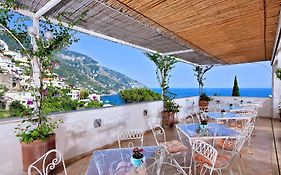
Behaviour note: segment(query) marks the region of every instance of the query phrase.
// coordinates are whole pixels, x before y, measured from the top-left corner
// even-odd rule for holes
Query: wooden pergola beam
[[[43,7],[36,12],[34,17],[36,18],[40,18],[41,17],[54,7],[63,0],[50,0],[50,1],[46,3]]]

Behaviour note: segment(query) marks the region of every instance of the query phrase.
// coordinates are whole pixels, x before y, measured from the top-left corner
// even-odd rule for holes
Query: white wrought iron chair
[[[246,140],[246,137],[242,136],[237,136],[239,137],[229,137],[225,139],[218,139],[215,145],[215,149],[216,147],[218,152],[217,162],[221,163],[214,167],[214,171],[221,175],[223,169],[229,168],[230,173],[231,175],[233,174],[231,165],[235,158],[238,158],[239,160],[238,169],[239,167],[240,174],[242,174],[241,169],[241,160],[239,159],[240,157],[240,152]]]
[[[178,137],[179,137],[180,142],[184,144],[185,145],[190,146],[187,148],[191,150],[192,146],[192,143],[190,137],[185,136],[187,135],[183,135],[183,133],[178,129],[180,128],[176,128]],[[189,175],[191,175],[192,171],[192,156],[188,157],[187,155],[187,152],[186,154],[183,161],[184,161],[184,163],[182,167],[179,163],[177,166],[180,166],[182,170],[188,169],[189,171]],[[190,163],[189,164],[188,166],[187,164],[187,160],[185,159],[189,158]]]
[[[163,162],[170,165],[178,167],[180,169],[184,169],[188,168],[190,170],[190,167],[187,167],[185,166],[186,162],[186,157],[188,148],[181,142],[177,140],[173,140],[169,141],[166,140],[166,136],[165,131],[163,127],[159,125],[157,125],[152,128],[152,131],[157,145],[166,147],[165,148],[167,153],[167,159],[171,159],[170,160],[169,162]],[[181,167],[174,157],[177,155],[183,155],[184,167]],[[190,171],[189,172],[190,175]]]
[[[185,117],[179,120],[179,123],[185,124],[186,123],[194,123],[194,118],[192,114],[188,114],[187,117]]]
[[[255,126],[253,122],[251,122],[247,124],[243,130],[242,129],[241,135],[245,137],[245,142],[247,142],[248,150],[249,153],[252,154],[251,149],[250,150],[251,144],[252,134],[254,130]]]
[[[209,119],[207,115],[206,115],[204,111],[200,111],[196,113],[196,116],[199,123],[203,120],[208,120]]]
[[[194,174],[196,174],[196,170],[197,166],[201,166],[200,175],[205,174],[208,169],[210,171],[210,175],[213,173],[216,161],[218,154],[217,150],[211,145],[201,140],[197,140],[193,142],[192,149],[192,156],[194,160]]]
[[[129,141],[127,147],[137,147],[135,146],[143,147],[143,143],[144,137],[143,131],[142,131],[138,129],[132,129],[128,130],[125,130],[118,133],[117,136],[119,148],[122,148],[122,143],[125,142]],[[133,144],[137,142],[139,142],[139,145],[134,145],[136,144]]]
[[[49,151],[42,156],[30,165],[29,164],[28,171],[28,175],[32,175],[32,170],[33,170],[40,175],[47,175],[53,170],[61,163],[62,165],[64,174],[67,175],[66,167],[64,161],[62,154],[57,150],[55,149],[53,149]],[[52,155],[54,156],[54,155],[55,153],[55,158],[52,160],[48,159],[53,157],[50,156]],[[42,160],[42,164],[41,166],[41,162]]]

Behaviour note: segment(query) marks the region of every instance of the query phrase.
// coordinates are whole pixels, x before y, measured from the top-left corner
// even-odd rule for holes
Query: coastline
[[[243,97],[269,97],[272,93],[272,89],[270,88],[240,88],[240,96]],[[176,98],[181,98],[194,96],[198,96],[198,88],[170,88],[171,92],[177,94]],[[205,88],[204,91],[208,96],[232,96],[232,88]],[[110,95],[101,95],[101,100],[107,104],[116,105],[120,105],[124,104],[118,93]],[[154,92],[161,93],[161,89],[159,88],[151,88]]]

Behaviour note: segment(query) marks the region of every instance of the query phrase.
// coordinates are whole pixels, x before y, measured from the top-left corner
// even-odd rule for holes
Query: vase
[[[131,158],[131,162],[134,167],[141,167],[144,162],[145,159],[143,155],[143,157],[138,159],[133,157],[132,155]]]

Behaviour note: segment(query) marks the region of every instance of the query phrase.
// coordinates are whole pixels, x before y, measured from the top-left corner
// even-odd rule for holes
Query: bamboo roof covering
[[[279,15],[281,0],[61,0],[53,7],[46,12],[45,16],[56,19],[60,13],[65,12],[69,15],[64,20],[68,22],[75,19],[84,12],[88,11],[85,20],[79,27],[121,40],[147,49],[164,53],[172,52],[174,56],[184,60],[198,64],[235,64],[269,60],[271,59]],[[25,10],[36,13],[50,0],[19,0],[19,2],[24,5]],[[182,52],[176,53],[176,51],[182,51],[192,49],[192,52]]]

